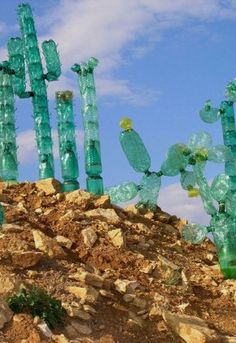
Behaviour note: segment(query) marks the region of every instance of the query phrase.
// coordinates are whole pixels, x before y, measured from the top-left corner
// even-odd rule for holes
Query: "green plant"
[[[14,313],[27,313],[33,316],[38,316],[44,320],[50,328],[53,328],[60,325],[63,325],[63,319],[62,319],[66,312],[62,306],[60,301],[53,298],[49,295],[42,289],[33,286],[31,290],[22,289],[19,293],[14,295],[7,298],[7,302],[9,306]]]

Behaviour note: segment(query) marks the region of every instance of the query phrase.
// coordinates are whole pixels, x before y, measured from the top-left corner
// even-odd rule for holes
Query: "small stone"
[[[11,258],[13,265],[17,266],[18,267],[27,268],[33,266],[34,266],[41,260],[44,255],[42,252],[32,251],[12,251],[11,254]]]
[[[146,274],[150,274],[154,271],[157,266],[157,262],[153,261],[146,260],[142,262],[144,263],[143,264],[140,270],[141,272]]]
[[[100,221],[106,221],[111,224],[116,224],[120,223],[120,218],[117,214],[114,209],[110,209],[99,208],[91,210],[85,212],[86,217],[102,220]]]
[[[91,316],[86,311],[82,310],[81,311],[80,305],[75,306],[73,301],[73,304],[63,303],[62,304],[66,311],[69,316],[72,317],[79,318],[85,320],[90,320],[91,318]]]
[[[22,287],[24,286],[21,280],[13,274],[2,274],[1,272],[0,279],[0,296],[5,296],[3,297],[13,294],[11,293],[19,292]]]
[[[82,229],[81,233],[83,237],[84,241],[84,243],[87,247],[91,248],[95,243],[98,237],[95,231],[91,228],[87,228],[83,230]]]
[[[66,254],[62,248],[56,241],[56,240],[49,237],[43,233],[39,230],[33,230],[33,235],[36,249],[38,249],[46,253],[49,257],[54,258],[63,258],[67,255]]]
[[[43,334],[45,336],[49,338],[52,337],[53,334],[52,333],[48,326],[45,322],[43,322],[37,325],[37,326]]]
[[[73,243],[71,240],[61,235],[57,235],[55,238],[57,242],[60,246],[63,246],[67,248],[68,249],[70,249]]]
[[[134,313],[130,311],[129,314],[129,318],[128,323],[131,324],[135,324],[142,328],[143,326],[143,320]]]
[[[37,189],[42,191],[47,195],[55,194],[61,192],[61,183],[57,180],[52,178],[48,178],[46,179],[38,180],[35,184]]]
[[[13,315],[13,313],[9,307],[6,301],[2,299],[0,299],[0,329],[2,329],[6,323],[10,321]]]
[[[110,197],[107,195],[103,195],[93,200],[94,207],[105,208],[109,208],[111,206]]]
[[[104,281],[102,277],[98,275],[90,273],[82,270],[78,272],[69,276],[69,278],[73,279],[78,280],[86,284],[96,287],[101,288],[103,284],[103,280]]]
[[[72,286],[67,286],[66,289],[68,291],[81,299],[82,301],[92,303],[96,303],[99,293],[96,289],[91,286],[82,287]]]
[[[70,343],[70,341],[62,334],[58,335],[54,335],[52,336],[53,342],[58,343]]]
[[[168,325],[182,338],[188,343],[205,343],[209,341],[220,342],[220,340],[217,340],[217,334],[215,330],[210,329],[205,321],[197,317],[184,315],[175,314],[170,312],[163,312],[163,318]]]
[[[133,294],[124,294],[123,299],[125,302],[129,303],[133,301],[135,297],[135,295]]]
[[[144,299],[139,297],[135,297],[133,301],[133,305],[135,305],[135,306],[140,308],[143,309],[147,306],[147,301]]]
[[[88,325],[79,323],[77,320],[71,320],[71,324],[74,329],[79,333],[85,335],[90,335],[92,332],[92,330]]]
[[[114,294],[112,292],[102,289],[98,292],[104,297],[107,298],[114,299]]]
[[[23,231],[25,229],[21,226],[13,223],[4,223],[6,224],[2,224],[2,225],[1,231],[4,233],[19,233]]]
[[[84,304],[83,307],[85,311],[93,315],[94,314],[98,313],[97,312],[93,307],[87,304]]]
[[[80,209],[86,209],[90,203],[92,198],[92,194],[83,190],[79,189],[65,194],[65,200],[69,202],[69,203],[73,203],[77,204]]]
[[[108,235],[112,242],[114,246],[119,247],[117,248],[121,248],[125,247],[125,237],[121,229],[115,229],[110,231],[109,230]]]
[[[122,294],[123,293],[132,293],[134,292],[136,288],[140,286],[138,282],[136,281],[132,281],[124,279],[117,279],[114,283],[115,287],[118,292]]]

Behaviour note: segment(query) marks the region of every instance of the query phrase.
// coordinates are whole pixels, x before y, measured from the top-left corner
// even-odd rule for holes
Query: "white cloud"
[[[189,198],[186,191],[184,191],[179,183],[175,183],[163,188],[161,188],[160,195],[158,200],[158,204],[161,208],[164,211],[182,218],[185,218],[192,222],[208,225],[210,220],[210,216],[206,214],[200,197],[194,198]]]
[[[47,34],[39,38],[40,43],[45,39],[53,38],[58,44],[63,70],[63,74],[58,82],[50,82],[48,89],[50,98],[54,98],[57,90],[69,89],[73,91],[78,90],[76,76],[68,72],[73,64],[80,62],[94,56],[101,60],[96,72],[96,81],[99,96],[117,96],[124,102],[140,106],[154,101],[158,98],[159,92],[155,92],[145,84],[142,88],[133,86],[127,79],[117,79],[114,75],[114,70],[127,63],[132,63],[132,58],[141,58],[151,50],[158,42],[166,30],[183,25],[190,20],[195,20],[193,27],[210,20],[215,21],[235,17],[235,0],[228,1],[216,0],[128,0],[58,0],[58,5],[48,11],[48,14],[40,18],[36,16],[36,24],[47,29]],[[1,60],[8,58],[6,48],[2,47],[0,51]],[[6,31],[6,25],[0,21],[0,33]]]
[[[38,158],[38,156],[36,148],[35,135],[35,131],[33,130],[27,130],[29,131],[24,131],[19,133],[17,136],[18,153],[18,160],[20,164],[31,164],[36,162]],[[59,155],[58,138],[57,130],[53,129],[52,130],[53,150],[53,154],[55,159],[59,159]],[[83,145],[83,132],[79,130],[76,130],[76,139],[77,147]]]

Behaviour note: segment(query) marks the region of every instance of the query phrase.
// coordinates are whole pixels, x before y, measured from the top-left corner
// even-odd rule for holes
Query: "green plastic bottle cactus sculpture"
[[[4,61],[0,66],[0,153],[1,157],[0,164],[0,175],[3,180],[13,183],[16,183],[18,178],[18,170],[17,153],[16,138],[15,119],[14,96],[12,82],[12,76],[14,72],[9,66],[9,61]]]
[[[75,64],[71,70],[79,74],[79,84],[80,92],[82,100],[82,112],[84,131],[84,139],[85,161],[85,167],[87,176],[87,190],[92,193],[99,195],[103,194],[103,180],[101,176],[102,171],[101,156],[100,142],[99,133],[99,125],[97,113],[96,98],[96,92],[93,72],[99,61],[93,57],[89,59],[88,63]]]
[[[213,146],[210,134],[204,131],[192,134],[187,144],[180,143],[172,145],[168,150],[166,157],[161,166],[159,172],[149,172],[151,162],[150,157],[139,135],[132,128],[132,121],[128,118],[124,118],[121,122],[121,126],[123,130],[120,135],[120,140],[122,148],[130,164],[136,171],[144,174],[139,185],[137,185],[132,182],[126,182],[116,186],[110,187],[105,189],[105,193],[110,195],[112,202],[118,203],[129,201],[138,195],[139,201],[136,206],[152,209],[152,211],[156,209],[162,176],[173,176],[180,175],[180,183],[183,189],[187,191],[190,198],[200,195],[203,202],[204,209],[211,217],[211,221],[209,226],[205,226],[197,224],[187,224],[184,228],[182,234],[184,239],[196,244],[200,244],[207,236],[212,231],[217,251],[222,272],[226,278],[236,278],[236,173],[236,139],[233,106],[233,102],[227,101],[222,102],[220,109],[212,109],[209,100],[199,115],[203,118],[209,123],[216,121],[220,116],[222,122],[224,141],[224,145],[219,145]],[[225,163],[225,173],[217,175],[210,186],[204,176],[204,169],[207,161],[212,161],[218,163]]]
[[[33,109],[34,115],[33,115],[35,126],[37,147],[39,158],[39,179],[54,177],[54,166],[52,148],[52,143],[47,94],[45,79],[50,82],[58,79],[61,73],[61,65],[54,40],[45,41],[41,44],[46,63],[47,73],[44,73],[38,45],[38,42],[31,8],[29,4],[19,4],[17,11],[19,18],[22,38],[11,38],[8,42],[8,50],[10,66],[15,72],[13,79],[13,85],[14,93],[21,98],[25,98],[32,97]],[[26,92],[25,69],[25,63],[27,66],[31,90]]]
[[[157,207],[157,201],[161,184],[161,178],[162,172],[150,172],[151,159],[143,142],[139,135],[132,127],[132,122],[130,118],[123,118],[120,123],[123,130],[120,135],[120,140],[121,146],[130,164],[136,172],[142,173],[144,174],[139,185],[137,185],[132,182],[125,182],[116,186],[106,188],[104,193],[109,194],[112,202],[116,203],[129,201],[138,195],[139,201],[136,206],[140,208],[151,209],[149,210],[155,211]]]
[[[63,185],[63,191],[66,192],[75,190],[79,188],[79,184],[77,180],[79,173],[76,144],[75,135],[75,130],[73,110],[73,103],[72,105],[73,96],[72,92],[68,91],[56,92],[57,112],[58,130],[59,146],[59,150],[61,165],[61,171],[64,182]]]

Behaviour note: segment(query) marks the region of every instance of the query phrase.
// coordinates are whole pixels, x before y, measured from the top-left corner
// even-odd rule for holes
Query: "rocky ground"
[[[181,240],[180,232],[185,222],[164,212],[159,208],[157,213],[140,213],[132,206],[124,210],[110,204],[108,196],[97,197],[81,190],[63,194],[59,192],[59,181],[49,179],[33,183],[24,183],[10,186],[0,181],[0,200],[5,210],[5,221],[0,232],[0,343],[72,343],[81,342],[118,343],[187,342],[191,343],[212,342],[236,342],[236,280],[224,280],[218,266],[214,247],[210,240],[199,246],[194,246]],[[40,318],[25,314],[13,314],[5,302],[7,296],[18,293],[21,288],[31,289],[32,284],[42,288],[55,298],[61,301],[66,311],[64,326],[51,331]]]

